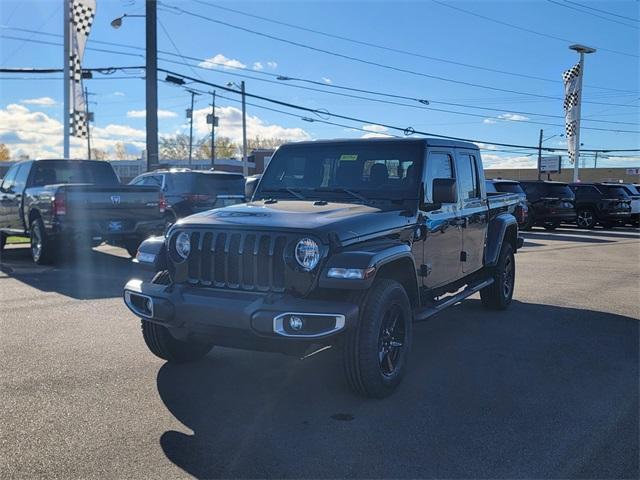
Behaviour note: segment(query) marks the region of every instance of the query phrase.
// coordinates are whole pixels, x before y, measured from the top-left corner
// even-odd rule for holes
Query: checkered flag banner
[[[82,138],[86,138],[88,129],[86,112],[87,108],[85,101],[82,77],[82,61],[88,36],[95,17],[96,7],[96,0],[72,0],[69,2],[70,14],[70,37],[71,41],[70,46],[70,86],[71,110],[70,114],[71,126],[71,135]]]
[[[572,164],[576,161],[575,156],[578,138],[577,135],[579,127],[579,122],[578,120],[581,94],[580,90],[582,70],[579,62],[569,69],[563,72],[564,91],[565,95],[563,105],[565,113],[565,129],[569,159]]]

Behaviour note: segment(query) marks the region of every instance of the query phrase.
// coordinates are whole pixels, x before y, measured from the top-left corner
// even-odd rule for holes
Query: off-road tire
[[[141,320],[142,331],[145,342],[150,351],[158,357],[173,363],[185,363],[197,361],[206,355],[211,349],[213,345],[193,342],[191,341],[181,341],[174,338],[166,327],[146,320]],[[171,281],[169,272],[164,270],[157,272],[151,281],[151,283],[162,285],[169,285]]]
[[[53,262],[56,248],[54,240],[47,235],[42,219],[40,217],[36,217],[31,221],[30,228],[30,250],[33,261],[39,265],[48,265]]]
[[[123,248],[124,247],[131,258],[135,258],[137,254],[138,249],[142,241],[138,239],[128,239],[130,240],[126,240],[123,244]]]
[[[343,360],[346,380],[352,390],[360,395],[373,398],[382,398],[392,394],[401,382],[405,372],[412,341],[412,330],[413,314],[409,299],[403,286],[394,280],[381,279],[376,280],[360,305],[360,318],[357,326],[346,333],[343,346]],[[397,352],[398,356],[394,357],[395,367],[389,374],[383,372],[383,362],[380,357],[384,339],[389,337],[382,328],[397,312],[400,316],[393,327],[402,327],[402,345]],[[395,340],[398,344],[400,336]]]
[[[515,268],[515,259],[512,244],[505,241],[502,246],[497,264],[492,270],[494,282],[480,291],[480,295],[483,306],[489,309],[498,310],[505,310],[511,303],[514,290],[516,269]],[[509,288],[506,287],[509,283]]]

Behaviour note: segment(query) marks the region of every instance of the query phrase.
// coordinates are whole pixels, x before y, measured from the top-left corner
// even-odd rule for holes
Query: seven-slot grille
[[[186,276],[189,283],[205,287],[229,288],[233,289],[283,292],[285,287],[284,271],[285,267],[284,252],[288,240],[286,236],[255,232],[236,232],[208,230],[191,232],[191,252],[186,262]]]

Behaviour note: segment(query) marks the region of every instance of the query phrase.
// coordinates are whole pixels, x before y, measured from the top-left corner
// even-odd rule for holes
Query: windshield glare
[[[423,144],[419,142],[396,142],[390,141],[371,144],[354,142],[340,144],[294,145],[281,147],[272,158],[255,194],[255,199],[278,198],[296,198],[296,193],[306,198],[336,198],[353,200],[370,199],[418,199],[418,186],[423,153]]]
[[[513,183],[505,182],[503,183],[497,183],[496,182],[495,187],[498,191],[508,193],[525,193],[520,184],[516,183]]]

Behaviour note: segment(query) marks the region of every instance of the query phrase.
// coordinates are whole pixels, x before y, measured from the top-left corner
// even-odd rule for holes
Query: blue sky
[[[482,68],[472,68],[359,45],[222,10],[194,1],[166,0],[160,4],[158,32],[159,50],[205,59],[215,58],[232,66],[247,66],[245,71],[216,66],[212,69],[194,69],[200,77],[217,84],[241,80],[237,73],[274,80],[253,70],[264,72],[463,105],[463,107],[431,103],[430,107],[480,115],[471,116],[371,102],[289,87],[286,82],[270,83],[245,78],[248,92],[363,119],[368,122],[350,122],[328,118],[379,134],[386,130],[372,125],[381,123],[447,135],[535,146],[540,128],[544,128],[546,137],[563,133],[563,119],[538,115],[562,115],[562,101],[497,91],[395,71],[294,46],[196,18],[173,7],[238,26],[372,62],[461,82],[562,98],[561,72],[575,63],[578,56],[567,48],[570,43],[542,35],[562,38],[599,48],[586,59],[583,100],[583,105],[582,116],[600,122],[583,122],[582,139],[585,148],[640,148],[640,135],[612,130],[639,130],[639,22],[639,4],[636,0],[599,2],[552,0],[522,1],[398,2],[214,2],[221,6],[316,30]],[[62,82],[59,74],[42,75],[50,80],[9,80],[10,75],[2,74],[0,85],[0,139],[16,152],[38,155],[52,154],[60,147],[59,122],[61,117]],[[4,67],[61,67],[62,48],[5,37],[61,42],[57,37],[10,30],[15,27],[60,35],[62,27],[62,0],[3,0],[0,9],[1,34],[0,61]],[[131,154],[139,151],[144,142],[144,80],[113,74],[120,79],[87,80],[95,118],[96,145],[108,150],[118,141],[125,141]],[[92,43],[100,40],[144,47],[144,18],[126,18],[118,31],[110,27],[110,21],[120,14],[144,14],[143,0],[97,0],[97,15],[88,46],[129,52],[128,56],[89,50],[85,52],[84,67],[129,66],[145,64],[141,51]],[[249,106],[248,134],[294,138],[362,137],[364,132],[313,122]],[[159,84],[160,132],[170,134],[185,130],[184,110],[190,97],[181,87]],[[240,131],[237,103],[219,98],[220,133],[237,139]],[[515,152],[485,152],[485,158],[495,165],[529,165],[532,159]],[[196,130],[200,137],[208,131],[203,119],[210,98],[200,96],[196,105]],[[606,158],[601,164],[639,166],[639,158]],[[159,66],[196,77],[191,68],[159,60]],[[548,81],[492,72],[485,68],[544,78]],[[544,34],[537,35],[494,22],[506,22]],[[563,146],[563,139],[559,137],[548,139],[546,146]],[[161,58],[182,62],[181,58],[160,54]],[[552,124],[539,126],[522,120]],[[132,77],[140,77],[142,72],[128,72]],[[493,19],[479,18],[460,9]],[[613,131],[589,130],[583,127],[599,128]],[[417,102],[399,100],[419,107]],[[490,107],[495,111],[470,107]]]

